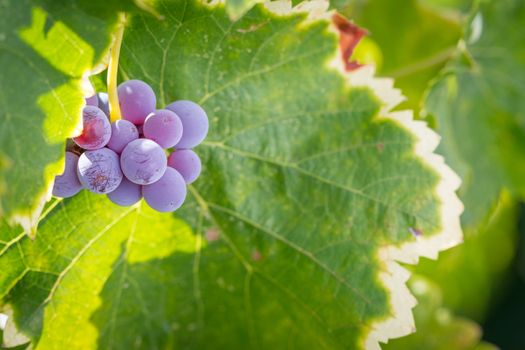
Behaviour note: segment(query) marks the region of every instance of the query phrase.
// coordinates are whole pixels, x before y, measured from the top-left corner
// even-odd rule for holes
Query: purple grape
[[[114,203],[121,206],[130,206],[138,202],[142,197],[141,186],[130,181],[124,177],[122,181],[118,187],[112,192],[107,194],[107,197]]]
[[[109,98],[107,93],[101,92],[97,94],[98,100],[98,106],[108,117],[110,116],[109,107]]]
[[[79,192],[82,188],[82,185],[79,180],[77,174],[77,169],[79,157],[75,154],[71,152],[65,152],[65,165],[64,172],[60,175],[55,177],[54,187],[53,188],[53,194],[55,197],[66,198],[73,196]]]
[[[183,135],[183,127],[180,118],[172,111],[165,109],[160,109],[148,115],[143,126],[143,132],[145,137],[154,141],[164,148],[170,148],[176,145]]]
[[[90,97],[85,98],[85,101],[86,105],[95,106],[95,107],[98,106],[99,101],[98,103],[97,95],[96,94]]]
[[[155,94],[151,87],[143,81],[137,80],[128,80],[118,86],[118,96],[122,115],[124,119],[128,120],[137,125],[143,124],[147,116],[156,110],[156,99]]]
[[[197,104],[191,101],[185,100],[182,100],[171,103],[166,108],[174,112],[181,119],[183,127],[183,136],[175,147],[177,148],[186,149],[193,148],[203,141],[207,134],[209,126],[207,116],[204,110]]]
[[[111,126],[109,120],[102,110],[94,106],[85,106],[83,110],[83,129],[81,135],[73,138],[75,143],[82,148],[89,150],[93,150],[102,148],[108,143],[111,136]]]
[[[139,138],[138,130],[134,124],[126,120],[118,120],[111,124],[111,136],[110,140],[107,145],[108,148],[120,154],[128,143]]]
[[[183,177],[186,183],[189,184],[196,180],[200,174],[201,170],[201,161],[198,155],[194,151],[190,150],[175,150],[168,158],[168,166],[173,168],[179,172]]]
[[[161,178],[165,171],[167,166],[167,160],[165,152],[158,144],[151,140],[147,139],[138,139],[129,143],[123,150],[120,161],[122,170],[125,176],[131,181],[140,185],[146,185],[154,183]]]
[[[183,177],[174,169],[168,167],[162,177],[156,182],[147,186],[143,186],[142,191],[145,200],[150,207],[160,212],[171,212],[177,210],[183,203],[185,199],[187,190],[186,188],[186,184]]]
[[[123,176],[119,163],[119,157],[115,152],[107,148],[104,148],[96,150],[84,152],[80,157],[78,163],[78,177],[81,183],[91,192],[105,194],[114,191],[121,183]]]

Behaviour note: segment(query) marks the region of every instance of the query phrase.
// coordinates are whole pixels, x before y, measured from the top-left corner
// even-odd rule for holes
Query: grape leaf
[[[0,212],[12,222],[20,222],[27,231],[32,231],[50,190],[54,176],[62,172],[65,139],[74,133],[80,120],[80,110],[83,104],[82,81],[86,74],[100,63],[110,44],[111,33],[117,22],[117,8],[123,8],[118,0],[100,1],[77,0],[73,1],[60,1],[52,0],[42,1],[18,0],[14,1],[1,1],[0,6],[0,65],[5,68],[0,71],[0,115],[2,119],[0,126],[0,159],[3,159],[0,169]]]
[[[448,10],[459,11],[463,13],[467,13],[471,10],[473,3],[471,0],[422,0],[422,2],[434,7],[440,8]]]
[[[404,283],[409,275],[397,262],[415,263],[420,255],[430,257],[462,240],[458,217],[463,207],[453,192],[460,185],[457,177],[433,151],[439,139],[424,123],[412,120],[410,113],[390,113],[402,97],[389,80],[374,79],[369,67],[345,73],[340,58],[338,33],[320,2],[307,2],[292,10],[286,1],[257,6],[238,20],[231,20],[221,4],[207,5],[192,1],[159,1],[158,8],[165,20],[139,15],[131,16],[123,41],[120,71],[125,78],[145,79],[156,91],[160,108],[175,99],[186,98],[201,103],[210,117],[209,139],[196,149],[203,161],[203,174],[190,188],[186,205],[174,215],[155,213],[142,204],[127,209],[114,206],[104,197],[83,192],[72,199],[49,204],[42,217],[35,242],[5,225],[0,228],[0,265],[9,267],[0,276],[1,302],[13,308],[16,325],[40,348],[199,348],[269,348],[274,347],[379,349],[378,342],[414,331],[410,309],[415,303]]]
[[[256,4],[258,3],[265,2],[262,0],[229,0],[225,1],[226,5],[225,5],[228,13],[233,20],[237,19],[245,13]]]
[[[468,31],[469,36],[465,40],[457,57],[449,63],[435,84],[430,89],[424,105],[428,115],[436,119],[437,129],[443,137],[443,142],[440,146],[440,152],[445,155],[464,180],[460,193],[467,209],[462,220],[467,227],[478,224],[485,216],[499,195],[502,188],[507,188],[517,195],[525,195],[525,74],[525,31],[521,30],[525,24],[525,4],[521,1],[506,0],[481,3],[479,15],[473,20],[473,30]]]

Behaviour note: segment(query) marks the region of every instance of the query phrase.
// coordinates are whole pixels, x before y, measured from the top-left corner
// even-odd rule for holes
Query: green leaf
[[[468,13],[471,9],[474,1],[470,0],[421,0],[422,2],[431,6],[445,9],[450,10],[458,10],[464,13]]]
[[[265,2],[262,0],[228,0],[224,3],[226,3],[226,9],[229,15],[232,19],[237,19],[247,12],[250,9],[256,4],[258,3]]]
[[[0,158],[3,164],[0,168],[0,199],[0,211],[12,222],[20,222],[28,232],[33,229],[50,190],[54,176],[62,173],[65,139],[73,134],[80,120],[80,110],[83,104],[82,93],[82,78],[99,63],[107,50],[117,18],[114,9],[118,4],[118,0],[100,1],[58,1],[54,0],[42,1],[18,0],[0,2],[0,66],[4,67],[0,72],[0,116],[2,120],[0,127]]]
[[[460,193],[467,209],[462,221],[467,227],[479,223],[484,217],[499,195],[502,188],[509,188],[513,193],[521,196],[525,195],[525,76],[525,33],[522,29],[525,24],[525,4],[521,1],[506,0],[502,1],[482,2],[479,15],[475,17],[472,28],[457,57],[449,64],[429,92],[425,104],[426,110],[430,116],[436,119],[438,132],[443,136],[440,152],[445,155],[464,180]]]
[[[414,275],[410,282],[410,288],[418,300],[418,304],[414,311],[417,329],[416,333],[403,338],[391,341],[382,348],[385,350],[418,350],[422,349],[429,350],[497,350],[497,347],[481,341],[481,327],[474,322],[456,315],[442,305],[442,297],[439,285],[432,282],[418,275]]]
[[[423,93],[432,79],[437,75],[454,53],[458,42],[462,34],[459,16],[452,16],[429,7],[416,0],[404,0],[401,5],[398,1],[384,0],[370,0],[366,1],[345,1],[333,3],[350,17],[360,26],[369,30],[368,41],[376,44],[371,47],[371,52],[380,51],[374,55],[379,75],[391,77],[396,79],[396,86],[402,90],[407,99],[399,108],[409,108],[419,112],[422,101]],[[359,60],[365,55],[358,47],[355,58]]]
[[[123,209],[112,204],[104,197],[83,192],[70,200],[51,202],[41,219],[37,238],[33,242],[14,228],[0,227],[0,266],[9,266],[0,277],[1,302],[13,309],[17,327],[31,338],[37,349],[60,348],[82,349],[177,348],[213,349],[276,348],[379,349],[378,342],[413,331],[411,309],[415,303],[404,283],[410,275],[397,262],[415,263],[419,256],[436,257],[438,252],[461,241],[459,218],[462,207],[454,192],[460,183],[440,157],[433,154],[438,138],[424,123],[412,120],[410,113],[390,113],[401,97],[389,80],[375,79],[369,66],[348,74],[341,69],[338,32],[317,2],[306,3],[292,12],[284,3],[270,3],[271,12],[260,4],[238,20],[232,22],[222,5],[206,5],[191,1],[161,1],[158,10],[166,18],[160,21],[150,16],[132,16],[124,36],[120,70],[125,77],[145,80],[156,90],[159,108],[176,99],[192,99],[202,104],[211,119],[208,140],[196,149],[203,161],[203,174],[189,189],[186,205],[174,215],[156,213],[142,205]]]

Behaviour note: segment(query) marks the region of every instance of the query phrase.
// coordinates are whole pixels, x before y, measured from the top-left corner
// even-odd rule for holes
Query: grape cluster
[[[129,80],[118,86],[118,98],[123,119],[110,123],[108,97],[107,93],[99,93],[86,99],[86,105],[83,109],[83,129],[82,134],[72,139],[65,156],[65,168],[63,173],[55,178],[53,196],[64,198],[73,196],[84,188],[94,193],[105,194],[114,203],[123,206],[129,206],[136,203],[143,197],[150,207],[161,212],[173,212],[182,205],[186,196],[186,185],[196,180],[201,170],[201,162],[199,156],[191,149],[203,141],[208,131],[208,119],[204,110],[196,103],[186,100],[182,100],[171,103],[164,109],[156,109],[156,97],[151,87],[141,80]],[[175,149],[167,156],[167,149]]]

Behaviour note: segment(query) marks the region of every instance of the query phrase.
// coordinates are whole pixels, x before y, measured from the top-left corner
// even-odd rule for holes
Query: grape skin
[[[107,93],[101,92],[96,95],[98,98],[98,106],[108,117],[110,116],[109,107],[109,98]]]
[[[180,140],[174,147],[184,149],[189,149],[196,146],[204,140],[208,132],[209,124],[206,112],[197,104],[188,100],[181,100],[172,103],[165,108],[174,112],[181,120],[183,127],[183,134]]]
[[[111,137],[107,145],[107,147],[120,154],[129,142],[138,139],[139,135],[137,128],[134,124],[126,120],[118,120],[111,124]]]
[[[131,181],[140,185],[148,185],[160,179],[166,170],[167,164],[167,158],[165,152],[158,144],[151,140],[147,139],[138,139],[129,143],[122,152],[120,161],[122,170],[126,177]]]
[[[197,179],[200,174],[202,166],[201,161],[199,157],[194,151],[190,150],[175,150],[168,158],[168,166],[173,168],[179,172],[183,177],[186,183],[189,184],[193,182]]]
[[[85,106],[83,110],[83,129],[81,135],[73,138],[73,141],[82,148],[89,150],[94,150],[102,148],[109,142],[111,135],[111,126],[109,120],[102,110],[94,106]]]
[[[122,117],[136,125],[141,125],[149,114],[155,111],[156,107],[156,99],[155,94],[151,87],[143,81],[137,80],[128,80],[118,86],[118,96]]]
[[[156,182],[147,186],[143,186],[142,191],[143,197],[150,207],[160,212],[171,212],[177,210],[183,203],[185,199],[187,190],[185,181],[181,174],[178,173],[175,169],[168,167],[162,177]]]
[[[130,206],[138,202],[142,197],[142,191],[141,186],[130,181],[124,177],[122,181],[118,187],[112,192],[107,194],[107,197],[114,203],[121,206]]]
[[[176,145],[180,140],[183,134],[183,126],[179,117],[172,111],[165,109],[160,109],[152,113],[147,117],[143,126],[143,133],[145,137],[154,141],[164,148],[170,148]]]
[[[119,157],[115,152],[107,148],[104,148],[96,150],[84,152],[79,158],[77,171],[78,173],[78,177],[83,186],[92,192],[102,194],[110,193],[116,189],[121,183],[123,176],[119,163]]]
[[[65,165],[64,172],[60,175],[55,177],[53,189],[53,194],[55,197],[66,198],[71,197],[75,195],[82,189],[82,185],[79,180],[77,174],[77,168],[79,157],[75,154],[71,152],[65,152]]]
[[[90,97],[85,98],[85,101],[86,105],[97,106],[99,102],[97,98],[97,96],[96,94]]]

